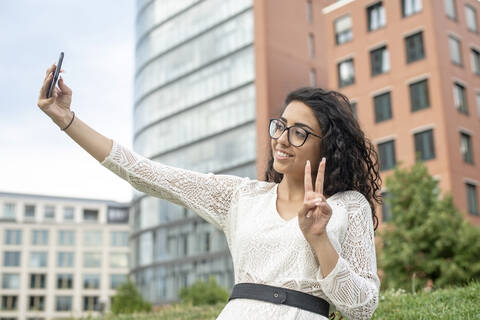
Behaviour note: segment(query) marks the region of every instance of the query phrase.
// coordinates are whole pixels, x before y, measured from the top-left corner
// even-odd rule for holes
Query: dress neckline
[[[279,219],[282,223],[287,224],[292,222],[298,220],[298,215],[288,220],[283,219],[279,213],[276,205],[278,194],[278,183],[275,183],[275,185],[273,189],[273,208],[272,212],[276,217],[278,221]]]

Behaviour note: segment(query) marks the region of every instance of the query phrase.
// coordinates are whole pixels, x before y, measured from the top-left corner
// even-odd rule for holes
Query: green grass
[[[409,320],[435,319],[444,320],[450,319],[455,320],[460,319],[464,320],[476,319],[480,319],[480,282],[473,282],[465,287],[461,287],[435,290],[430,292],[408,293],[400,289],[395,291],[389,290],[380,293],[380,303],[372,318],[376,320],[384,319]],[[153,313],[146,314],[124,315],[119,316],[109,315],[104,316],[101,320],[171,320],[214,320],[225,306],[225,302],[210,306],[193,306],[178,304],[173,304]],[[340,318],[338,312],[336,319]]]

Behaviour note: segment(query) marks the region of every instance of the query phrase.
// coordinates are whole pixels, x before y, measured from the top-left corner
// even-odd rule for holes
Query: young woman
[[[337,310],[349,319],[369,319],[378,306],[380,281],[377,272],[374,232],[378,223],[373,202],[381,200],[376,194],[378,186],[377,153],[360,128],[352,112],[347,98],[336,91],[325,91],[319,88],[301,88],[292,92],[287,96],[281,117],[270,119],[271,155],[264,181],[230,175],[202,173],[166,165],[141,156],[93,130],[74,115],[70,108],[72,91],[61,78],[53,96],[47,99],[46,92],[56,66],[52,65],[47,71],[37,105],[66,133],[104,166],[132,185],[137,190],[191,209],[208,222],[224,232],[233,258],[235,285],[229,300],[217,319],[327,319],[329,313]]]

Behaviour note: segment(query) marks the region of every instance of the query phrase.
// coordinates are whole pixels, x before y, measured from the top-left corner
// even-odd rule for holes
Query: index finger
[[[310,162],[308,159],[307,162],[305,169],[304,186],[305,197],[309,191],[313,191],[312,181],[311,176],[311,167]]]
[[[315,186],[316,192],[323,194],[323,190],[324,178],[325,167],[326,159],[324,158],[323,157],[321,162],[320,162],[317,174]]]

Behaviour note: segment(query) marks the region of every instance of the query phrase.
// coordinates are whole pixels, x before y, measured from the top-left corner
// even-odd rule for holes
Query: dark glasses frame
[[[269,121],[268,132],[269,130],[269,135],[271,138],[276,140],[280,138],[283,134],[285,130],[288,130],[287,135],[289,143],[293,145],[293,146],[300,147],[305,143],[309,136],[310,135],[316,136],[317,137],[321,139],[323,137],[321,137],[306,129],[297,125],[293,125],[288,127],[286,125],[281,119],[275,118],[270,118]],[[305,131],[306,135],[304,140],[302,144],[298,145],[298,146],[292,143],[290,139],[290,128],[293,128],[291,127],[296,127],[301,129]],[[271,124],[273,120],[278,121],[284,125],[284,128],[282,132],[278,138],[275,138],[270,135],[270,130]]]

